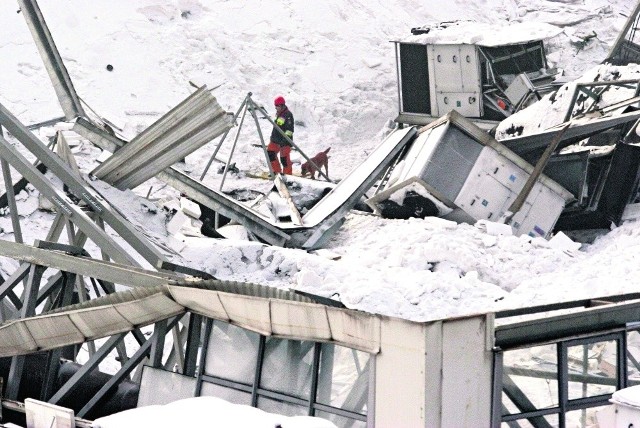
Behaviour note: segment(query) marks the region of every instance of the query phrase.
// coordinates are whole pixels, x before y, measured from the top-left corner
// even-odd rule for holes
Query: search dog
[[[315,179],[316,171],[320,177],[320,171],[323,167],[325,170],[325,174],[328,178],[328,154],[330,147],[325,150],[316,154],[316,155],[309,159],[311,160],[306,162],[301,165],[301,176],[304,177],[310,175],[312,179]]]

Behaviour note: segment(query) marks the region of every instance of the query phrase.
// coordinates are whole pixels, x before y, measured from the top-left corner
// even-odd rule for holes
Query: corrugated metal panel
[[[380,349],[380,318],[374,315],[345,309],[328,307],[321,304],[234,294],[200,288],[171,285],[146,289],[137,289],[121,292],[31,318],[9,322],[0,326],[0,357],[22,354],[74,344],[123,332],[183,313],[185,308],[208,317],[227,322],[264,335],[274,335],[301,340],[326,341],[376,354]],[[216,281],[216,287],[224,287],[225,281]],[[212,281],[202,281],[199,287],[205,287]],[[247,290],[253,288],[256,284],[248,284]],[[226,284],[235,287],[241,284]]]
[[[84,336],[66,314],[58,314],[60,315],[36,317],[24,320],[24,324],[40,350],[52,349],[58,347],[60,343],[79,343],[85,340]]]
[[[104,306],[106,307],[88,309],[70,313],[69,317],[85,337],[99,337],[102,335],[111,335],[132,330],[134,326],[126,319],[112,306]]]
[[[178,304],[168,296],[163,293],[158,293],[151,296],[138,300],[117,305],[116,308],[119,314],[123,316],[128,322],[135,326],[150,324],[160,319],[164,319],[184,312],[184,307]]]
[[[178,286],[185,286],[191,288],[195,288],[218,291],[222,292],[255,297],[278,299],[310,303],[316,303],[312,299],[285,289],[268,286],[252,283],[246,283],[234,281],[212,280],[204,280],[196,282],[191,280],[185,281],[178,280],[174,284]]]
[[[145,298],[154,294],[166,292],[166,285],[158,286],[146,288],[133,288],[90,300],[89,301],[56,309],[45,313],[48,315],[65,312],[65,313],[77,310],[81,310],[95,308],[102,308],[108,306],[116,306],[121,303],[129,302]]]
[[[325,305],[293,303],[285,301],[271,300],[271,323],[272,333],[275,335],[292,338],[298,338],[306,340],[323,341],[329,341],[332,337],[331,331]]]
[[[230,319],[218,295],[218,291],[197,289],[178,286],[169,286],[169,291],[176,302],[188,308],[192,311],[205,316],[215,319],[228,322]]]
[[[132,188],[149,179],[195,150],[228,130],[232,127],[231,117],[219,105],[215,97],[203,86],[119,150],[91,173],[97,177],[121,189]]]
[[[37,345],[23,322],[19,321],[12,321],[0,326],[0,356],[8,356],[26,354],[37,350]]]
[[[333,308],[326,308],[331,329],[333,340],[339,344],[371,353],[378,353],[380,350],[380,319],[369,314],[356,312],[356,311]]]
[[[227,314],[229,315],[230,322],[234,324],[252,331],[268,336],[272,334],[269,300],[265,299],[246,296],[240,296],[227,293],[220,293],[218,294]]]

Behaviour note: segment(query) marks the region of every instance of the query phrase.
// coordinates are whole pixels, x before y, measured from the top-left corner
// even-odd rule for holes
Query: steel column
[[[25,286],[22,310],[20,310],[20,318],[26,318],[35,315],[37,295],[43,272],[47,269],[40,266],[32,265],[29,268],[29,276]],[[23,373],[25,360],[26,356],[21,355],[12,357],[8,378],[6,397],[14,400],[18,398],[19,391]]]
[[[203,318],[202,316],[191,312],[189,315],[190,319],[186,344],[183,370],[183,374],[187,376],[194,376],[196,371],[198,351],[201,339]]]
[[[107,383],[100,388],[100,389],[77,414],[78,417],[85,417],[87,413],[91,411],[104,397],[109,392],[131,372],[150,352],[152,345],[155,341],[155,336],[144,342],[138,350]],[[180,317],[175,317],[168,322],[168,327],[170,328],[176,324]],[[154,331],[154,335],[165,333],[158,331],[158,332]]]
[[[93,370],[98,367],[99,363],[107,357],[108,355],[126,335],[128,333],[122,333],[111,337],[106,343],[104,343],[96,353],[58,390],[48,402],[52,404],[56,404],[68,397],[70,393],[76,389],[86,377],[90,375]]]

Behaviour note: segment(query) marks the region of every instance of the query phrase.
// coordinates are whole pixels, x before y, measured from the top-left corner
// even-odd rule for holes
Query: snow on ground
[[[250,406],[233,404],[217,398],[204,396],[179,400],[165,405],[158,405],[146,406],[125,411],[108,416],[96,419],[92,425],[96,428],[135,428],[143,426],[161,428],[167,428],[183,426],[197,427],[202,426],[215,427],[290,428],[337,428],[334,424],[321,418],[306,416],[284,416],[266,412]]]
[[[482,24],[497,37],[508,37],[507,26],[514,23],[540,24],[552,29],[548,57],[552,65],[564,69],[566,78],[574,78],[601,62],[633,6],[628,0],[531,1],[505,0],[435,2],[411,0],[327,0],[322,2],[241,0],[237,1],[158,0],[115,1],[41,0],[40,6],[79,95],[95,111],[112,122],[123,136],[131,138],[187,96],[194,89],[188,82],[207,85],[224,108],[235,112],[248,92],[273,115],[272,100],[276,95],[284,95],[296,118],[295,140],[309,156],[331,145],[330,175],[335,179],[343,178],[373,150],[397,113],[397,87],[393,41],[409,36],[411,28],[456,19],[471,20]],[[217,277],[294,288],[338,299],[351,308],[415,320],[424,320],[560,300],[637,291],[636,236],[640,227],[631,221],[577,251],[560,250],[543,240],[509,236],[493,236],[472,225],[459,225],[440,219],[384,220],[368,214],[353,213],[325,247],[334,257],[249,242],[188,237],[181,252],[182,263],[210,272]],[[25,23],[14,2],[0,2],[0,30],[0,102],[27,124],[61,116],[56,98]],[[177,194],[154,180],[131,193],[111,194],[110,199],[127,209],[132,221],[148,228],[151,235],[162,238],[166,212],[132,200],[149,193],[160,205]],[[250,123],[243,128],[233,160],[243,172],[266,170],[254,126]],[[44,235],[52,215],[35,210],[35,190],[22,195],[20,210],[30,228],[25,234],[28,244]],[[183,168],[198,177],[215,147],[212,143],[189,156]],[[82,169],[89,171],[100,152],[84,141],[75,150]],[[10,217],[0,217],[3,239],[12,239]],[[235,135],[231,135],[217,157],[227,159]],[[247,184],[243,174],[227,177],[233,187]],[[208,184],[217,185],[216,162],[207,177]],[[263,132],[270,132],[269,122],[261,121]]]

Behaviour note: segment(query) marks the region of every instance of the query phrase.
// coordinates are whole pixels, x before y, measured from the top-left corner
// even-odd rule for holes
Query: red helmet
[[[285,101],[284,97],[280,96],[277,96],[274,101],[274,105],[277,106],[281,105],[285,105]]]

